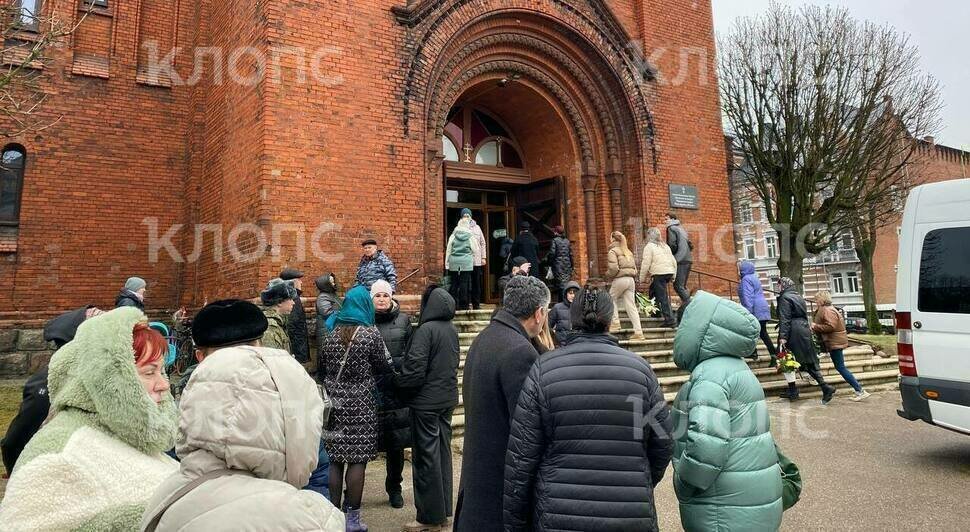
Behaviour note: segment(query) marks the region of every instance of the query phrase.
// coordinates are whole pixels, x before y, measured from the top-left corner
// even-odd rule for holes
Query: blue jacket
[[[742,275],[738,289],[738,293],[740,304],[760,321],[770,320],[770,309],[764,294],[759,276],[755,273],[755,265],[751,262],[746,261],[741,264],[740,270]]]
[[[363,256],[359,264],[357,274],[355,280],[355,284],[362,285],[369,290],[372,284],[378,280],[386,280],[395,292],[397,289],[397,276],[395,267],[392,261],[382,250],[378,250],[373,258]]]

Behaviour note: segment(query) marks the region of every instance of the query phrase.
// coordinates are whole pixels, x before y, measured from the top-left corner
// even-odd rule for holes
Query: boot
[[[346,532],[368,532],[368,526],[362,522],[360,509],[352,509],[348,507],[346,515]]]
[[[823,391],[822,404],[824,405],[828,404],[832,399],[836,392],[836,388],[826,383],[824,377],[819,370],[813,368],[806,371],[812,379],[817,382],[819,388]]]
[[[787,383],[787,390],[780,393],[779,397],[786,399],[793,402],[799,400],[799,390],[796,383]]]
[[[402,494],[398,492],[393,493],[389,493],[388,496],[390,506],[396,509],[404,508],[404,500]]]
[[[778,364],[777,361],[777,357],[773,355],[769,354],[769,367],[774,368],[776,368]]]

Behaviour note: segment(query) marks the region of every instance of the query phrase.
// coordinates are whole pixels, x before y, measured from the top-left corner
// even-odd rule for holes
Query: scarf
[[[373,326],[375,319],[375,311],[369,291],[362,285],[358,285],[348,291],[341,307],[339,311],[333,314],[327,319],[326,326],[331,331],[337,326],[343,325],[352,326]]]

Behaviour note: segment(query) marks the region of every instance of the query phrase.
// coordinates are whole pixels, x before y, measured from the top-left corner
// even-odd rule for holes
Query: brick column
[[[623,232],[622,194],[621,194],[624,177],[622,173],[615,172],[606,174],[606,180],[609,187],[610,195],[611,220],[613,225],[612,230]]]
[[[594,174],[584,174],[582,177],[582,184],[584,195],[584,214],[586,222],[586,233],[589,270],[589,278],[593,278],[598,277],[598,248],[597,244],[598,238],[596,228],[596,221],[595,194],[599,179],[599,176]]]

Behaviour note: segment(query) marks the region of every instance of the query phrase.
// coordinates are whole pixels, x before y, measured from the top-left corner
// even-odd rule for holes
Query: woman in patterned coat
[[[347,530],[366,530],[360,520],[360,508],[367,461],[375,460],[378,450],[378,424],[375,376],[393,372],[392,362],[379,330],[374,326],[375,310],[369,291],[361,285],[348,291],[341,310],[336,314],[333,329],[322,342],[319,376],[335,405],[324,431],[325,446],[331,460],[329,490],[333,504],[347,510]],[[345,479],[347,500],[341,505]]]

